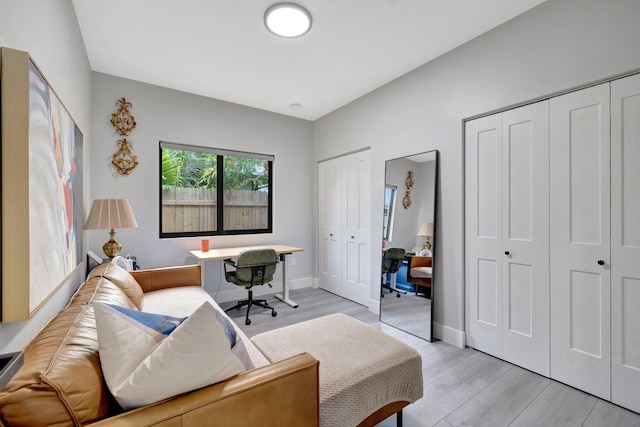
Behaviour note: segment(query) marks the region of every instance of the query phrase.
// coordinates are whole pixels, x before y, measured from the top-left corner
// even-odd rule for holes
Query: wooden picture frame
[[[24,321],[32,316],[81,264],[82,245],[83,201],[82,134],[74,121],[27,52],[6,48],[0,48],[0,133],[2,180],[1,240],[2,244],[0,313],[2,322]]]

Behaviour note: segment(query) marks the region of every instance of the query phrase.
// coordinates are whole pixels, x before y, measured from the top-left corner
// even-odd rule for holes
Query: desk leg
[[[205,279],[205,260],[200,259],[199,262],[200,267],[201,271],[201,286],[206,292]]]
[[[289,298],[289,290],[287,285],[286,276],[286,259],[285,254],[280,254],[280,260],[282,263],[283,293],[283,295],[279,294],[275,294],[275,298],[289,305],[294,308],[298,308],[298,304],[293,301]]]

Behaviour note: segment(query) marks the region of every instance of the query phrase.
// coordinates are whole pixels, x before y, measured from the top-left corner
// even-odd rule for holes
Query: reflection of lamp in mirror
[[[430,237],[433,237],[433,223],[427,222],[423,222],[422,226],[420,228],[418,233],[418,237],[426,237],[425,243],[424,244],[423,249],[426,249],[430,250],[432,245],[429,241]]]
[[[98,229],[110,229],[110,239],[103,247],[104,252],[110,259],[118,254],[122,246],[115,239],[115,228],[137,228],[138,226],[131,208],[127,199],[96,199],[93,203],[88,217],[84,227],[85,230]]]

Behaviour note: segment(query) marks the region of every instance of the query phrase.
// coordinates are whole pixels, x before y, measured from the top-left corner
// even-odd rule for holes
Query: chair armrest
[[[236,263],[231,259],[225,259],[223,260],[224,264],[229,265],[233,267],[237,266],[236,265]]]
[[[91,424],[92,427],[118,427],[151,426],[165,427],[198,425],[217,426],[243,425],[250,426],[277,426],[300,425],[316,427],[319,425],[319,361],[306,352],[281,361],[249,371],[225,381],[160,402],[140,408]]]
[[[140,285],[145,293],[161,289],[184,286],[201,286],[201,267],[198,265],[171,267],[131,271],[131,275]]]

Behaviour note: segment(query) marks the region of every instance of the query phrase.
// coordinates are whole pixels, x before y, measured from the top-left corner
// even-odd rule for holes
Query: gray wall
[[[314,268],[312,194],[313,165],[311,143],[311,123],[303,120],[98,73],[94,73],[92,89],[92,127],[95,141],[91,161],[92,198],[128,198],[140,228],[117,230],[117,239],[123,246],[121,255],[134,254],[143,268],[197,263],[187,252],[200,248],[200,238],[159,239],[159,141],[165,141],[275,155],[274,168],[274,221],[272,234],[211,237],[210,242],[211,248],[277,243],[302,247],[304,252],[295,254],[295,266],[287,265],[287,279],[293,281],[292,287],[314,286]],[[133,153],[138,156],[139,165],[129,176],[118,175],[110,163],[118,138],[109,120],[116,108],[115,101],[122,97],[133,104],[130,110],[138,124],[128,139],[133,143]],[[247,297],[245,289],[226,283],[220,276],[220,262],[208,262],[206,266],[206,288],[221,301]],[[107,230],[88,230],[92,250],[103,256],[102,246],[108,239]],[[269,287],[261,287],[255,293],[269,292]],[[276,283],[280,284],[281,276],[278,271]]]
[[[384,160],[434,149],[440,150],[440,196],[437,219],[438,224],[435,296],[435,321],[459,337],[464,327],[464,262],[463,197],[464,175],[463,140],[463,119],[640,68],[640,24],[640,3],[636,0],[548,0],[547,2],[338,110],[314,122],[313,129],[315,161],[371,145],[372,171],[384,170]],[[379,241],[382,219],[383,198],[384,175],[373,173],[372,178],[372,241]],[[372,278],[381,266],[378,252],[372,254]],[[378,290],[371,287],[371,306],[376,305]]]
[[[90,114],[90,87],[91,75],[88,61],[72,4],[70,0],[43,1],[31,0],[0,0],[0,46],[26,51],[30,54],[75,120],[84,135],[84,199],[86,211],[89,201],[89,178],[90,169],[88,163],[91,149]],[[0,354],[16,351],[20,350],[33,335],[55,314],[66,304],[72,294],[84,278],[84,265],[82,265],[29,321],[6,324],[0,324]]]
[[[433,222],[434,187],[434,177],[435,161],[420,163],[407,159],[402,158],[386,161],[385,176],[386,184],[397,186],[397,194],[393,228],[392,239],[386,247],[400,247],[408,251],[417,246],[422,247],[425,241],[425,237],[416,237],[423,222]],[[406,177],[409,170],[413,171],[414,185],[410,191],[412,204],[407,210],[403,206],[403,200],[406,190]]]

